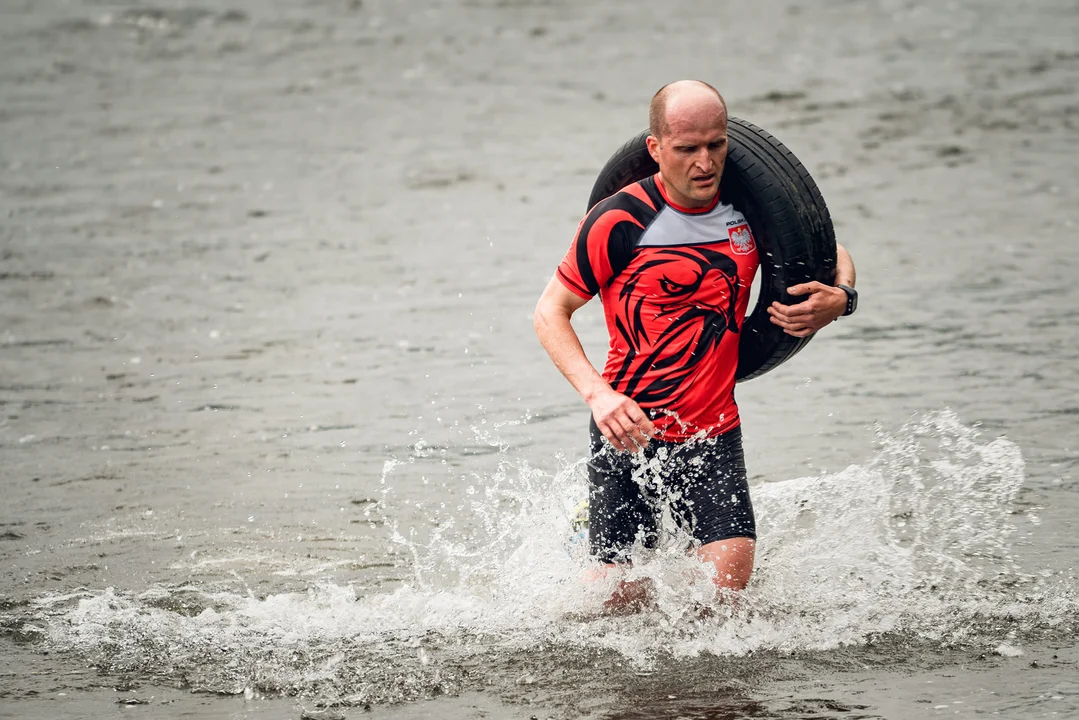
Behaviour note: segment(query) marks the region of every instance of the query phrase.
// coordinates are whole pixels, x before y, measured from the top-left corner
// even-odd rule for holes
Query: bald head
[[[649,128],[651,135],[658,139],[669,134],[671,127],[669,117],[680,115],[680,111],[702,112],[714,107],[716,112],[721,112],[725,123],[726,119],[726,103],[717,89],[705,82],[696,80],[681,80],[666,85],[656,92],[651,102],[649,110]]]

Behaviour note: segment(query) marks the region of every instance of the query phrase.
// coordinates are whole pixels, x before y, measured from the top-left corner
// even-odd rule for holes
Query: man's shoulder
[[[639,222],[646,224],[660,211],[665,203],[655,184],[655,177],[651,176],[642,180],[631,183],[596,204],[588,213],[585,218],[585,223],[590,224],[595,222],[602,216],[612,212],[627,213]]]

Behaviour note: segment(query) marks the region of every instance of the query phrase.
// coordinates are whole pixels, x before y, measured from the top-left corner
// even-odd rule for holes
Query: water
[[[583,582],[583,548],[570,542],[568,503],[583,490],[576,466],[552,476],[508,460],[479,487],[468,486],[464,503],[428,517],[429,537],[421,542],[394,531],[392,539],[406,548],[410,574],[391,590],[315,579],[302,592],[239,592],[192,582],[160,583],[141,591],[87,589],[39,596],[8,618],[14,638],[82,659],[101,675],[247,698],[292,695],[310,704],[354,708],[472,692],[490,692],[511,703],[536,703],[565,715],[581,702],[580,685],[587,685],[597,705],[609,682],[651,692],[655,680],[688,672],[702,676],[670,692],[695,696],[709,674],[737,682],[744,692],[765,678],[774,683],[796,664],[800,672],[895,667],[938,670],[956,662],[988,665],[1024,658],[1073,635],[1079,622],[1079,599],[1072,574],[1022,572],[1011,555],[1016,530],[1011,507],[1025,476],[1019,448],[1005,439],[985,441],[949,413],[940,413],[883,438],[872,462],[836,473],[763,484],[756,498],[763,540],[756,578],[741,606],[718,605],[714,616],[701,618],[697,608],[712,601],[713,587],[704,569],[671,541],[633,569],[656,584],[656,608],[639,616],[613,617],[600,612],[609,587]],[[389,492],[372,515],[401,516]],[[766,715],[789,716],[765,702]]]
[[[1004,717],[1079,717],[1076,560],[1077,406],[1075,187],[1078,16],[1069,4],[897,3],[813,8],[771,1],[746,9],[636,3],[235,2],[227,6],[86,2],[8,2],[1,11],[0,116],[0,488],[0,717],[249,717],[351,716],[568,718],[875,717],[994,714]],[[636,617],[600,615],[604,586],[582,582],[586,559],[569,540],[571,511],[583,492],[586,413],[532,337],[531,307],[573,234],[597,168],[643,121],[648,98],[661,83],[698,75],[722,87],[734,113],[775,132],[815,174],[858,267],[862,303],[784,367],[738,388],[761,540],[757,570],[743,606],[700,619],[711,585],[674,537],[633,571],[654,581],[657,607]],[[603,357],[602,317],[590,306],[577,323],[592,360]]]

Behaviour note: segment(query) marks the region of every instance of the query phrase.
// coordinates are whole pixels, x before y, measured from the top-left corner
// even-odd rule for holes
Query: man
[[[660,172],[624,189],[596,205],[583,220],[572,245],[538,302],[535,314],[536,333],[551,359],[591,408],[592,459],[589,464],[589,536],[591,553],[609,568],[629,561],[633,545],[656,546],[658,511],[664,506],[695,540],[697,558],[714,566],[716,588],[725,592],[744,589],[752,572],[756,534],[745,471],[738,411],[733,396],[740,330],[747,310],[749,290],[760,260],[742,213],[719,200],[719,189],[727,152],[727,108],[717,89],[700,81],[678,81],[659,90],[650,103],[648,149]],[[795,337],[809,335],[844,314],[849,304],[847,290],[813,282],[787,289],[808,299],[791,307],[775,302],[768,309],[771,321]],[[571,324],[571,315],[598,293],[601,297],[611,343],[603,374],[592,367]],[[848,252],[838,246],[836,284],[853,288],[856,273]],[[607,606],[639,603],[646,589],[639,584],[622,583]]]

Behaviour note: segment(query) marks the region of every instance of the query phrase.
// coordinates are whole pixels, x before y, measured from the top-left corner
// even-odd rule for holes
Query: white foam
[[[714,601],[708,569],[684,552],[686,539],[670,526],[660,549],[641,556],[627,576],[652,580],[656,609],[631,617],[608,617],[598,613],[614,582],[585,582],[590,563],[584,545],[568,543],[574,506],[585,491],[582,466],[570,465],[553,477],[507,458],[492,475],[478,480],[468,508],[430,528],[422,543],[393,525],[393,494],[387,490],[380,505],[391,529],[391,541],[413,557],[413,580],[395,590],[358,596],[353,588],[329,584],[259,599],[224,593],[202,593],[193,616],[170,609],[167,589],[130,597],[111,591],[40,603],[52,646],[106,657],[113,668],[166,667],[207,689],[330,693],[336,698],[395,699],[452,688],[456,680],[446,657],[460,663],[554,644],[567,654],[612,650],[638,668],[650,668],[657,658],[824,650],[867,643],[887,634],[942,644],[973,643],[1006,655],[1019,641],[996,636],[1003,617],[1014,628],[1074,625],[1078,606],[1073,585],[1055,585],[1019,574],[1010,556],[1012,502],[1023,481],[1023,462],[1017,446],[1004,438],[983,441],[951,413],[936,413],[880,439],[880,451],[869,463],[832,474],[765,484],[752,488],[759,529],[758,569],[738,608],[718,605],[714,617],[698,621],[699,608]],[[392,486],[393,463],[386,465],[386,486]]]

